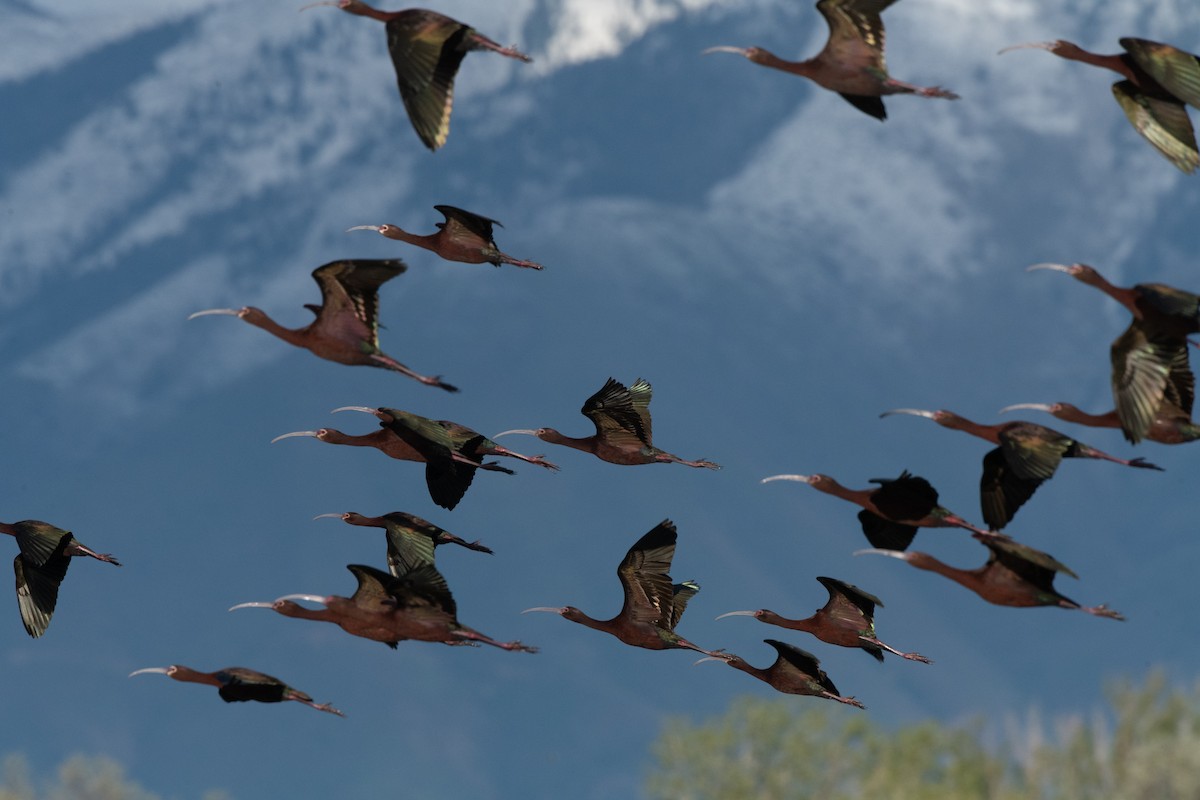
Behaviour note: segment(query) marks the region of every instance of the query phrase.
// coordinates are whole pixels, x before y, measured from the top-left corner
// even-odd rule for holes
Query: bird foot
[[[932,660],[917,653],[900,653],[901,656],[906,659],[928,664],[933,663]]]
[[[76,542],[72,542],[67,549],[67,553],[72,556],[87,556],[108,563],[118,566],[122,566],[118,560],[110,554],[102,553],[98,553]]]
[[[417,379],[423,384],[437,387],[449,392],[455,393],[460,391],[456,386],[443,382],[440,376],[421,376]]]
[[[842,703],[856,707],[860,709],[864,709],[866,708],[864,704],[853,697],[844,697],[833,695],[829,697]]]
[[[1138,457],[1128,461],[1127,465],[1131,467],[1151,469],[1159,471],[1165,471],[1163,468],[1147,461],[1144,458]]]
[[[1121,621],[1125,621],[1125,617],[1121,613],[1109,608],[1104,604],[1093,607],[1080,607],[1081,610],[1096,616],[1113,619]]]
[[[539,652],[539,648],[535,646],[529,646],[517,641],[500,643],[500,647],[509,651],[531,653],[535,653]]]
[[[714,462],[705,459],[701,459],[693,462],[688,462],[688,465],[693,467],[704,468],[715,470],[720,470],[721,466]]]
[[[916,93],[920,96],[927,97],[942,98],[952,100],[960,99],[959,95],[951,91],[938,87],[920,87]]]

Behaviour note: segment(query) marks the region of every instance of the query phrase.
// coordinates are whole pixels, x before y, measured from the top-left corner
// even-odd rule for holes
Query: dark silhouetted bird
[[[774,647],[778,654],[776,661],[769,667],[764,669],[751,666],[737,655],[727,654],[701,659],[695,663],[711,660],[718,660],[755,677],[782,693],[821,697],[859,708],[866,707],[853,697],[841,697],[836,687],[819,665],[819,660],[810,653],[792,645],[776,640],[768,639],[763,641]]]
[[[318,704],[307,694],[291,687],[274,677],[257,671],[241,667],[229,667],[212,672],[200,672],[181,665],[173,665],[166,667],[155,667],[136,670],[130,676],[149,673],[163,674],[175,680],[205,684],[219,687],[219,695],[226,702],[254,701],[268,703],[295,701],[319,710],[341,716],[345,715],[330,704]]]
[[[14,536],[21,552],[14,559],[15,580],[19,611],[26,631],[31,637],[38,638],[45,633],[55,610],[60,586],[65,576],[72,557],[85,556],[119,566],[119,562],[112,556],[95,552],[78,541],[71,532],[37,520],[26,520],[13,523],[0,523],[0,532]]]

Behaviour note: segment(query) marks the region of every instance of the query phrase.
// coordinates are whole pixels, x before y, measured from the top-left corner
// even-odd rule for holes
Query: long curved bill
[[[229,608],[228,611],[238,610],[245,608],[273,608],[273,603],[269,602],[247,602],[235,605]]]
[[[346,406],[333,409],[330,413],[336,413],[346,411],[356,411],[373,415],[378,416],[378,409],[374,408],[359,406]]]
[[[210,309],[198,311],[191,314],[186,319],[191,320],[198,317],[212,315],[221,315],[240,316],[242,310],[238,309],[223,308],[221,309]]]
[[[298,437],[309,437],[316,438],[318,434],[316,431],[296,431],[283,434],[276,437],[271,440],[271,444],[287,438]]]
[[[1032,271],[1044,269],[1058,271],[1070,274],[1072,270],[1071,266],[1057,263],[1046,262],[1031,265],[1026,268],[1026,271]]]
[[[492,438],[497,438],[512,434],[536,435],[536,430],[528,429],[512,429],[494,435]]]
[[[1045,42],[1034,42],[1018,44],[1006,47],[997,52],[997,56],[1014,50],[1023,49],[1036,49],[1051,50],[1055,43],[1047,41]]]
[[[1049,404],[1029,403],[1020,403],[1007,406],[1001,409],[998,413],[1002,414],[1011,411],[1019,409],[1029,409],[1050,412],[1051,408]]]
[[[935,415],[934,412],[921,409],[901,408],[887,411],[880,414],[880,419],[892,415],[898,415],[902,414],[918,416],[933,419]]]
[[[808,475],[794,474],[783,474],[766,477],[760,480],[761,483],[765,483],[784,480],[808,483],[812,483],[812,476]]]
[[[533,612],[544,612],[560,614],[562,613],[562,607],[534,607],[526,609],[521,612],[523,614]]]
[[[339,3],[335,0],[323,0],[320,2],[311,3],[300,8],[299,11],[301,11],[317,7],[327,6],[332,7],[340,7]]]
[[[728,663],[728,659],[719,657],[710,656],[706,656],[697,660],[693,662],[693,666],[705,662],[719,661]]]
[[[130,673],[128,677],[132,677],[137,675],[153,673],[158,674],[168,674],[169,668],[167,667],[151,667],[149,668],[142,668]]]
[[[754,616],[757,612],[753,610],[746,610],[744,611],[733,611],[725,613],[714,618],[716,620],[731,616]]]
[[[381,230],[382,226],[370,225],[362,225],[358,226],[355,226],[347,229],[346,232],[358,230],[370,230],[379,233]]]
[[[336,518],[344,520],[346,516],[344,513],[323,513],[325,514],[320,514],[313,517],[314,520],[325,518]]]
[[[713,46],[701,52],[705,55],[720,52],[727,52],[745,56],[747,51],[746,49],[733,46]]]
[[[892,557],[902,560],[907,560],[908,556],[907,552],[884,549],[870,548],[854,551],[851,555],[858,556],[868,554],[873,554]]]

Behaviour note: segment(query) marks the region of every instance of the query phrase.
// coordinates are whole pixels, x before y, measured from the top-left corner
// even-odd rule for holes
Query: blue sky
[[[689,639],[767,664],[776,635],[817,654],[838,686],[886,724],[983,716],[998,726],[1038,705],[1053,714],[1090,714],[1109,679],[1162,665],[1174,681],[1191,681],[1200,650],[1179,626],[1196,559],[1191,447],[1128,447],[1118,434],[1043,420],[1115,455],[1143,454],[1166,472],[1068,462],[1008,529],[1077,570],[1059,589],[1085,604],[1106,602],[1128,615],[1124,625],[1057,610],[995,609],[951,583],[890,560],[851,557],[864,543],[850,506],[796,484],[759,484],[779,472],[824,472],[855,488],[907,468],[931,479],[948,507],[975,521],[982,442],[919,419],[877,417],[898,406],[947,408],[987,423],[1008,403],[1065,400],[1098,412],[1109,409],[1108,344],[1127,324],[1119,305],[1060,274],[1023,272],[1035,261],[1089,262],[1119,285],[1153,280],[1195,290],[1196,212],[1194,186],[1134,133],[1109,94],[1116,76],[1031,51],[994,56],[1004,45],[1063,37],[1105,53],[1130,34],[1200,50],[1200,13],[1184,0],[1144,3],[906,0],[887,11],[890,70],[898,79],[956,90],[960,102],[893,97],[882,125],[805,81],[701,50],[716,44],[762,45],[792,59],[817,52],[826,28],[810,3],[684,0],[442,3],[438,8],[535,57],[531,66],[476,52],[463,62],[449,144],[433,155],[421,147],[402,112],[379,23],[301,4],[115,0],[100,10],[39,0],[0,0],[0,231],[0,317],[7,465],[1,520],[46,519],[127,565],[74,564],[45,638],[26,638],[12,598],[0,598],[0,663],[13,719],[0,751],[22,750],[44,771],[74,751],[112,755],[151,791],[183,798],[217,787],[235,796],[361,796],[402,786],[411,796],[612,797],[639,787],[649,744],[667,715],[714,715],[740,694],[771,690],[719,665],[692,666],[689,654],[645,652],[525,607],[571,603],[600,618],[620,609],[615,567],[630,544],[665,517],[680,527],[673,577],[703,584],[679,629]],[[371,419],[328,411],[342,405],[395,406],[490,432],[547,425],[577,436],[591,432],[577,408],[609,377],[652,382],[656,445],[682,456],[720,461],[722,472],[667,466],[623,468],[517,436],[508,445],[559,462],[561,474],[516,464],[518,475],[482,474],[453,513],[429,502],[421,468],[371,452],[274,435],[325,426],[367,433]],[[331,627],[228,606],[293,593],[350,594],[348,563],[383,564],[383,536],[314,514],[413,512],[497,553],[439,552],[463,621],[493,636],[542,646],[537,656],[414,644],[394,652]],[[258,305],[284,325],[301,326],[318,295],[310,270],[334,258],[405,258],[410,271],[382,288],[384,351],[463,388],[453,397],[389,373],[326,363],[231,318],[184,319],[203,307]],[[881,596],[880,637],[935,659],[933,666],[873,659],[720,612],[759,606],[802,617],[825,602],[815,575],[833,575]],[[545,272],[456,264],[348,227],[386,222],[430,232],[441,202],[501,219],[500,248],[547,265]],[[274,674],[347,712],[344,721],[299,706],[223,705],[212,690],[127,673],[173,662],[207,670],[237,664]],[[983,549],[952,530],[920,534],[915,546],[963,567],[982,563]]]

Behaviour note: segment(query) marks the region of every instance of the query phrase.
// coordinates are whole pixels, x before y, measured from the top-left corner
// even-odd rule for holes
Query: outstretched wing
[[[699,584],[692,580],[688,580],[678,584],[673,585],[673,597],[670,616],[667,622],[669,629],[674,630],[686,608],[687,604],[701,588]]]
[[[641,538],[630,548],[616,571],[624,591],[624,600],[622,616],[629,616],[635,620],[667,626],[674,610],[675,591],[668,573],[676,546],[677,533],[675,525],[669,520],[665,520]]]
[[[891,521],[872,512],[864,509],[857,516],[864,534],[873,547],[883,549],[905,551],[911,544],[918,530],[917,526]]]
[[[871,501],[882,515],[892,520],[919,520],[930,514],[938,506],[938,493],[926,479],[913,475],[906,470],[894,479],[871,479],[872,483],[879,484],[880,488],[871,493]]]
[[[1200,108],[1200,60],[1197,56],[1169,45],[1148,40],[1128,37],[1118,40],[1137,64],[1166,90],[1182,101],[1196,108]]]
[[[880,14],[896,0],[820,0],[816,6],[829,25],[830,37],[817,59],[826,59],[850,69],[875,69],[886,74],[885,53],[885,32]]]
[[[810,653],[796,646],[776,640],[768,639],[764,642],[774,647],[778,654],[778,658],[772,668],[790,668],[801,673],[813,682],[834,695],[840,694],[835,686],[824,671],[820,669],[819,660]]]
[[[849,621],[861,626],[864,617],[869,622],[873,617],[875,606],[884,604],[877,597],[864,591],[853,585],[830,577],[818,576],[817,580],[826,588],[830,598],[822,610],[827,614],[837,619]]]
[[[364,341],[378,349],[378,289],[385,282],[404,272],[408,268],[400,259],[372,260],[336,260],[317,268],[312,274],[321,289],[323,303],[312,326],[335,340],[356,339]]]
[[[984,536],[974,532],[973,537],[980,541],[991,550],[993,558],[1033,585],[1046,590],[1052,590],[1051,585],[1056,572],[1062,572],[1073,577],[1078,577],[1073,571],[1046,553],[1016,541],[1002,534]]]
[[[636,397],[632,390],[610,377],[603,387],[586,400],[580,411],[592,421],[600,438],[613,445],[636,447],[652,445],[647,406],[650,398],[650,385],[640,379],[634,386],[639,389]]]
[[[1184,104],[1180,102],[1157,98],[1146,94],[1129,80],[1114,83],[1112,90],[1115,98],[1136,130],[1180,170],[1189,174],[1194,172],[1200,164],[1200,157],[1193,129]]]
[[[61,554],[48,560],[39,566],[29,562],[23,554],[18,554],[14,560],[15,583],[19,610],[25,629],[31,637],[38,638],[45,633],[55,609],[60,585],[66,574],[71,558]]]
[[[463,239],[465,234],[469,237],[477,237],[494,246],[493,231],[493,226],[502,224],[497,221],[468,211],[447,205],[436,205],[433,207],[445,217],[445,222],[438,226],[445,230],[452,240]]]
[[[424,144],[432,151],[444,145],[448,135],[453,99],[454,78],[468,50],[465,44],[471,30],[468,26],[435,12],[419,9],[412,9],[399,13],[386,23],[389,50],[397,76],[399,91],[413,127]]]
[[[1182,369],[1189,372],[1187,365],[1186,340],[1174,337],[1153,337],[1143,324],[1136,320],[1111,345],[1112,385],[1118,416],[1127,439],[1135,443],[1143,438],[1153,422],[1165,396],[1171,376],[1178,373],[1182,359]],[[1173,390],[1178,395],[1183,385]]]
[[[997,447],[985,454],[980,484],[981,513],[986,523],[992,530],[1000,530],[1010,522],[1019,508],[1027,502],[1044,480],[1040,478],[1026,478],[1019,475],[1017,469],[1012,466],[1002,447]]]

